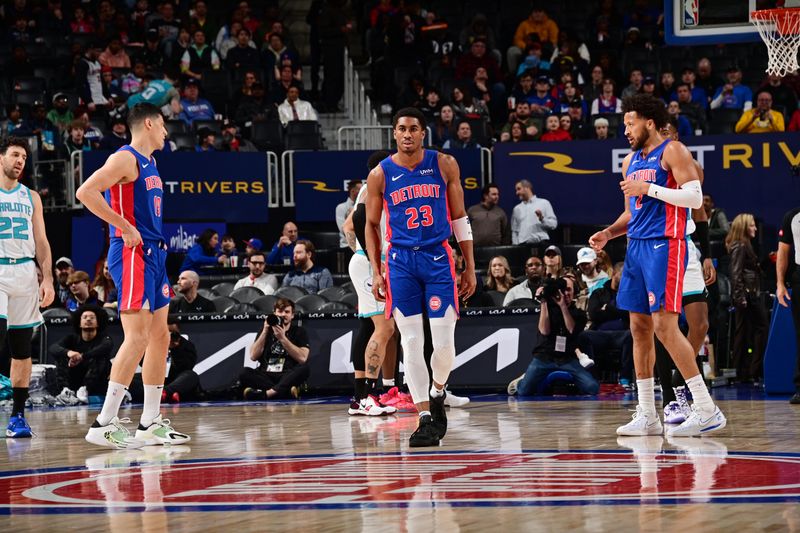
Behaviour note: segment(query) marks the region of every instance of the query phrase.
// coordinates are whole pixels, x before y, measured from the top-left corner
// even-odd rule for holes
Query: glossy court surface
[[[498,396],[478,396],[466,407],[448,409],[450,428],[440,448],[409,450],[407,441],[416,424],[415,415],[405,414],[382,418],[349,417],[340,398],[266,404],[223,404],[168,406],[162,409],[178,429],[194,436],[189,446],[155,447],[132,451],[106,451],[84,442],[83,434],[97,412],[84,407],[29,411],[28,418],[38,436],[30,440],[7,440],[0,475],[0,522],[10,531],[100,530],[117,531],[420,531],[482,531],[498,527],[508,531],[666,531],[755,530],[800,531],[800,407],[748,388],[715,389],[715,396],[728,417],[728,428],[712,437],[673,439],[658,437],[617,437],[613,430],[628,419],[635,400],[630,396],[613,396],[600,400],[525,401]],[[138,409],[129,409],[121,415],[138,416]]]

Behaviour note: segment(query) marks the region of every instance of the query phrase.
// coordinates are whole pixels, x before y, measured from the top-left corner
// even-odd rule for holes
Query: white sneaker
[[[56,400],[62,405],[68,406],[72,406],[80,404],[80,401],[76,395],[74,391],[65,386],[56,398]]]
[[[672,401],[666,406],[664,408],[663,416],[665,424],[677,425],[682,423],[687,419],[688,415],[677,401]]]
[[[129,418],[120,419],[115,416],[107,425],[101,426],[99,425],[90,427],[85,437],[86,441],[92,444],[119,449],[137,449],[143,447],[145,443],[130,436],[130,431],[122,424],[131,423]]]
[[[164,419],[160,414],[147,428],[143,428],[140,424],[136,432],[135,439],[142,441],[148,446],[159,445],[178,445],[186,443],[190,441],[191,437],[177,431],[172,427],[169,419]]]
[[[371,395],[367,395],[366,397],[360,400],[356,408],[355,401],[347,412],[351,415],[376,416],[381,416],[396,413],[396,408],[389,406],[383,406]]]
[[[76,396],[80,402],[80,403],[84,404],[88,404],[88,392],[86,386],[81,386],[76,393]]]
[[[466,397],[461,397],[454,394],[448,390],[444,402],[445,405],[451,407],[460,407],[466,405],[470,403],[470,398]]]
[[[517,393],[518,385],[523,378],[524,378],[525,374],[522,374],[522,375],[510,382],[508,386],[507,387],[507,393],[510,395],[514,395]]]
[[[659,435],[663,434],[663,427],[660,420],[657,416],[648,415],[640,405],[638,405],[633,415],[631,422],[617,428],[616,433],[623,436],[636,436]]]
[[[586,354],[576,349],[576,353],[578,360],[582,367],[587,368],[594,366],[595,362]]]
[[[697,410],[695,405],[692,405],[690,415],[683,423],[676,427],[670,428],[667,433],[667,437],[687,437],[698,436],[720,430],[725,428],[727,422],[725,417],[716,405],[712,415],[703,415]]]

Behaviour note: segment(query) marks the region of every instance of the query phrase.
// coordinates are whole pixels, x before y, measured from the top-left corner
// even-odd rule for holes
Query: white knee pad
[[[434,381],[442,385],[446,384],[455,362],[455,357],[456,353],[454,343],[454,334],[456,323],[456,317],[454,309],[450,307],[442,318],[434,318],[430,319],[430,325],[433,349],[431,360],[431,367]]]
[[[429,386],[430,378],[424,358],[424,332],[422,315],[416,315],[409,317],[402,316],[402,312],[395,310],[395,321],[401,337],[401,343],[403,350],[406,382],[415,404],[429,400]]]

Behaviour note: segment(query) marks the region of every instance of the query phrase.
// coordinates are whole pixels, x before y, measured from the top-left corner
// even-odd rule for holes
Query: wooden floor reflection
[[[0,458],[0,522],[16,531],[101,530],[124,532],[254,530],[459,532],[499,528],[510,531],[604,531],[751,530],[800,531],[800,409],[784,401],[740,400],[720,401],[730,421],[725,431],[703,439],[617,438],[613,430],[630,416],[631,400],[601,401],[479,401],[449,412],[450,429],[440,448],[408,450],[407,441],[417,422],[412,414],[382,418],[348,417],[344,403],[305,403],[165,407],[164,413],[181,430],[194,436],[190,446],[139,451],[105,451],[87,444],[81,437],[96,413],[83,407],[29,412],[29,420],[38,436],[30,441],[6,441],[7,451]]]

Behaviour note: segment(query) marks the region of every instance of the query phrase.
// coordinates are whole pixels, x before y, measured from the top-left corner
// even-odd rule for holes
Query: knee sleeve
[[[359,318],[359,328],[353,339],[351,353],[351,357],[354,369],[361,372],[365,371],[365,354],[368,342],[374,330],[374,324],[370,318]]]
[[[422,316],[418,315],[410,317],[405,317],[398,313],[395,317],[397,327],[401,337],[401,344],[403,352],[406,380],[414,403],[429,401],[430,376],[423,356],[424,338]]]
[[[12,359],[23,360],[31,358],[31,343],[33,332],[33,328],[17,328],[8,330],[8,334],[10,352]]]
[[[442,385],[446,384],[455,362],[454,332],[456,323],[454,311],[448,310],[445,317],[430,319],[430,325],[433,349],[431,360],[431,367],[434,381]]]

